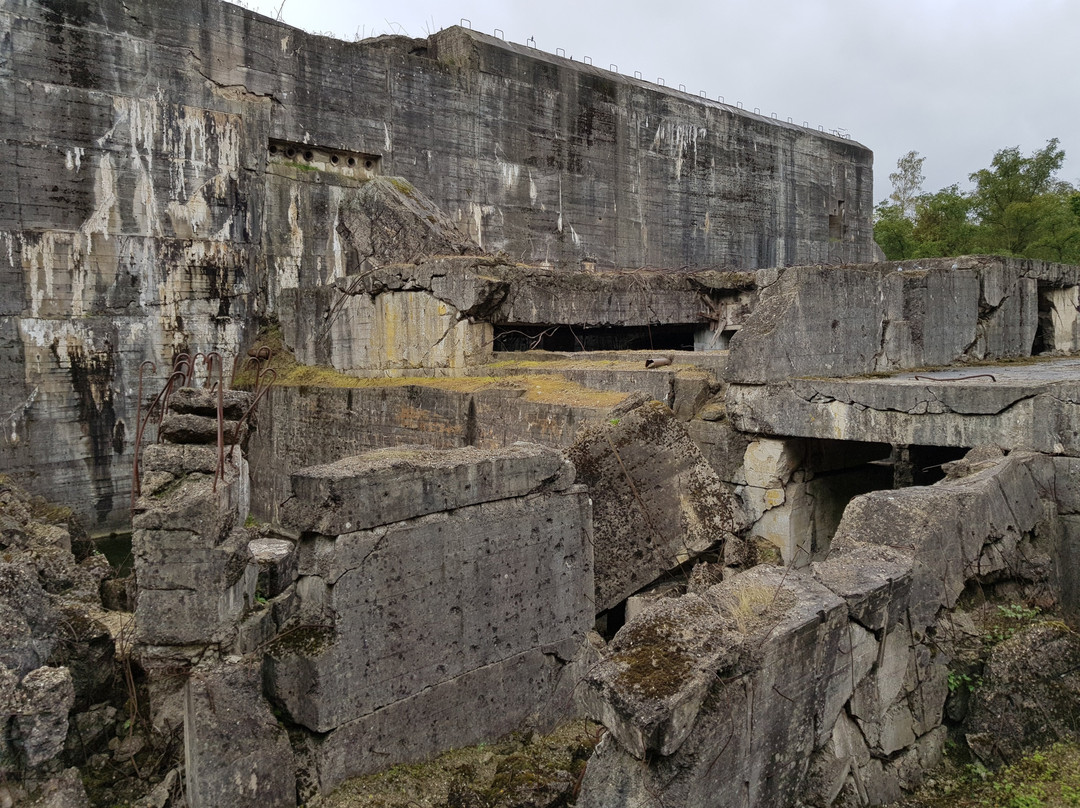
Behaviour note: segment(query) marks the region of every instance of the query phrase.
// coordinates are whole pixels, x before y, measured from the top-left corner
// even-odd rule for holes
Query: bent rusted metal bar
[[[180,353],[174,357],[172,368],[172,373],[169,378],[164,389],[165,395],[161,408],[161,412],[158,425],[160,430],[161,421],[168,409],[168,404],[174,385],[174,378],[177,373],[181,374],[179,379],[180,386],[184,386],[189,375],[190,369],[193,363],[189,354],[185,353]]]
[[[256,377],[256,385],[251,402],[234,429],[230,445],[230,462],[232,462],[236,446],[239,440],[240,430],[249,419],[258,404],[267,394],[277,379],[277,373],[275,369],[267,367],[261,370]],[[269,377],[269,381],[263,384],[263,380]]]
[[[218,454],[213,486],[215,494],[218,480],[224,481],[224,394],[223,361],[219,352],[213,351],[204,355],[204,361],[207,366],[207,382],[212,375],[215,363],[218,369],[217,398],[217,444]]]
[[[235,382],[239,369],[254,362],[257,376],[262,362],[269,362],[273,355],[272,350],[267,346],[261,346],[258,348],[253,348],[248,350],[247,357],[242,360],[239,356],[234,357],[233,367],[229,385],[230,389],[235,389]]]
[[[139,370],[136,415],[136,430],[133,457],[131,509],[133,514],[138,492],[140,488],[139,477],[139,461],[142,438],[145,424],[141,412],[143,396],[143,379],[144,371],[148,365],[152,373],[156,373],[156,364],[151,360],[144,360],[140,365]]]
[[[947,381],[945,382],[962,381],[983,378],[988,378],[992,381],[996,382],[996,377],[991,374],[977,374],[968,376],[943,378],[915,375],[913,380]]]
[[[164,410],[168,392],[172,389],[174,382],[183,378],[183,372],[174,370],[166,381],[164,385],[147,407],[145,417],[137,411],[136,432],[136,442],[134,451],[131,507],[133,512],[137,498],[141,493],[141,481],[139,471],[139,458],[144,431],[152,416],[155,408],[159,406]],[[148,364],[156,370],[156,365],[147,360],[140,367],[140,383],[139,387],[140,399],[139,403],[141,408],[142,374],[143,368]],[[160,426],[163,414],[159,419],[159,435],[156,439],[160,440]]]

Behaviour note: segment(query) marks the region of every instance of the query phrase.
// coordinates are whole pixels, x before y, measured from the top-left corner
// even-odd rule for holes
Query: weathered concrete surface
[[[1051,497],[1048,481],[1053,479],[1049,458],[1016,452],[990,468],[961,479],[943,481],[933,486],[874,492],[851,501],[833,542],[840,547],[849,541],[883,544],[912,551],[914,561],[908,614],[912,631],[921,633],[934,622],[941,610],[952,609],[968,580],[990,581],[1007,571],[1012,578],[1044,580],[1050,575],[1050,557],[1031,540],[1048,514],[1042,499]]]
[[[1055,515],[1044,502],[1055,488],[1055,461],[1067,475],[1069,460],[1015,452],[994,460],[983,450],[950,470],[953,476],[933,486],[878,492],[855,499],[845,513],[832,553],[804,570],[757,566],[699,593],[659,600],[627,623],[585,679],[583,704],[611,733],[590,761],[578,805],[619,806],[654,800],[691,807],[714,805],[758,806],[880,804],[897,799],[941,758],[946,732],[942,725],[953,631],[949,612],[967,583],[990,587],[1002,581],[1043,592],[1050,573]],[[988,731],[975,739],[993,757],[991,726],[1006,704],[1000,695],[989,700],[981,717]],[[1025,659],[1015,651],[1003,654],[996,670],[1004,682]],[[1072,684],[1048,680],[1042,694],[1054,699]],[[1051,637],[1039,653],[1058,654],[1057,638]],[[1061,673],[1070,662],[1045,666]]]
[[[345,198],[373,175],[400,175],[425,193],[479,246],[536,264],[638,267],[768,266],[872,259],[872,154],[856,143],[454,27],[422,41],[390,36],[353,44],[311,35],[218,0],[194,7],[154,0],[133,7],[117,0],[71,5],[18,0],[0,9],[0,27],[8,33],[0,92],[14,111],[0,123],[0,138],[12,148],[12,167],[1,180],[0,242],[3,326],[0,330],[0,412],[9,413],[0,466],[57,497],[83,506],[101,531],[121,523],[126,509],[138,368],[146,358],[165,366],[179,350],[235,352],[255,317],[288,308],[281,291],[327,285],[346,275],[352,257],[338,232]]]
[[[573,484],[568,463],[548,448],[517,446],[495,453],[473,449],[381,452],[295,475],[294,501],[286,511],[305,519],[292,527],[326,532],[302,532],[298,548],[297,616],[267,649],[263,672],[269,694],[293,720],[323,737],[313,742],[312,755],[322,788],[395,761],[421,759],[449,746],[489,739],[531,720],[545,725],[572,710],[573,665],[594,619],[590,506],[585,487]],[[327,498],[346,504],[313,521],[309,514],[325,507]],[[356,756],[357,749],[372,750],[370,755]],[[366,505],[373,494],[380,504]],[[417,720],[429,729],[416,731]]]
[[[795,379],[785,383],[762,385],[730,385],[727,390],[727,410],[736,428],[761,434],[889,443],[897,445],[994,446],[1055,454],[1080,455],[1080,435],[1075,426],[1080,415],[1080,386],[1075,380],[1080,361],[1073,359],[1054,359],[1023,365],[995,366],[904,374],[883,379]]]
[[[325,794],[345,779],[386,769],[388,759],[405,763],[424,761],[440,751],[494,740],[524,729],[545,730],[574,713],[574,690],[586,666],[569,660],[564,654],[578,655],[581,648],[566,646],[525,651],[493,664],[471,670],[359,717],[310,742],[313,779]]]
[[[666,608],[701,610],[715,637],[703,647],[677,639],[679,620],[652,623],[649,612],[627,625],[613,643],[613,652],[586,680],[585,687],[602,698],[608,709],[590,709],[592,716],[606,723],[618,744],[605,741],[587,768],[578,805],[589,808],[645,803],[651,794],[660,794],[665,802],[688,806],[712,805],[789,806],[804,780],[828,686],[851,689],[851,677],[827,675],[847,629],[844,602],[811,580],[775,567],[757,567],[709,590],[704,596],[665,602]],[[653,704],[663,721],[641,735],[644,749],[660,752],[645,765],[621,741],[626,732],[612,716],[629,713],[631,721],[653,713]],[[715,648],[726,646],[736,653],[717,654]],[[659,654],[666,662],[656,663],[650,654]],[[657,731],[668,726],[679,731]]]
[[[262,696],[258,666],[237,663],[199,669],[190,676],[185,686],[184,753],[187,804],[193,808],[215,808],[219,806],[291,808],[296,805],[296,784],[293,755],[285,729],[280,725]]]
[[[332,536],[355,532],[437,512],[526,495],[545,486],[562,491],[573,482],[573,467],[558,454],[532,443],[509,446],[494,454],[471,447],[443,450],[427,450],[417,447],[397,447],[375,451],[326,465],[306,468],[292,475],[293,498],[283,509],[282,523],[292,530]]]
[[[329,463],[373,449],[405,445],[443,449],[473,445],[485,449],[497,449],[521,440],[559,448],[570,446],[581,426],[599,423],[612,417],[612,408],[631,397],[627,394],[574,390],[574,399],[567,399],[565,385],[552,376],[542,376],[519,383],[497,384],[472,392],[429,383],[401,386],[370,386],[344,389],[324,388],[275,388],[260,405],[260,429],[252,438],[249,457],[252,471],[253,513],[268,521],[279,521],[280,505],[292,495],[290,474],[307,466]]]
[[[653,400],[583,432],[567,453],[576,470],[578,480],[588,486],[593,502],[593,541],[596,563],[596,611],[609,609],[645,585],[713,546],[722,548],[725,559],[734,565],[741,562],[742,544],[734,535],[744,521],[738,501],[697,449],[684,428],[667,406]]]
[[[929,259],[914,266],[909,262],[843,267],[801,267],[784,270],[777,282],[764,289],[757,307],[730,343],[729,381],[745,384],[761,384],[795,376],[839,377],[948,364],[964,358],[986,359],[1030,356],[1036,340],[1040,292],[1076,287],[1080,281],[1080,268],[1025,260],[971,256],[953,259]],[[1059,327],[1058,335],[1044,334],[1044,341],[1055,347],[1066,338]]]

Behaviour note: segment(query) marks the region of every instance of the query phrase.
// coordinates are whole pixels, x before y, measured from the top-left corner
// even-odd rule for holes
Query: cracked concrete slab
[[[919,445],[961,446],[992,445],[1006,450],[1019,449],[1075,456],[1080,455],[1080,359],[1056,359],[1021,365],[994,366],[911,373],[884,378],[862,379],[799,379],[768,385],[730,384],[727,393],[727,409],[733,425],[740,430],[768,435]]]

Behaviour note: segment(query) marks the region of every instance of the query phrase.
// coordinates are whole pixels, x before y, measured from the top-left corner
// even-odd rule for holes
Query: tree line
[[[970,254],[994,254],[1080,264],[1080,189],[1056,177],[1066,156],[1056,137],[1027,157],[1016,147],[1002,149],[995,154],[989,167],[968,175],[974,189],[963,192],[956,183],[933,193],[922,193],[924,157],[912,150],[897,161],[897,170],[889,176],[894,191],[875,208],[874,238],[890,260]]]

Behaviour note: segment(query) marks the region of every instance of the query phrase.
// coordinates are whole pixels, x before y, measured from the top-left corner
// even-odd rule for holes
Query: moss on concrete
[[[517,733],[498,742],[453,750],[423,764],[397,766],[380,773],[348,781],[320,803],[325,808],[445,808],[449,806],[476,806],[480,808],[555,808],[572,804],[587,761],[600,736],[601,728],[590,721],[579,719],[563,725],[548,735]]]

